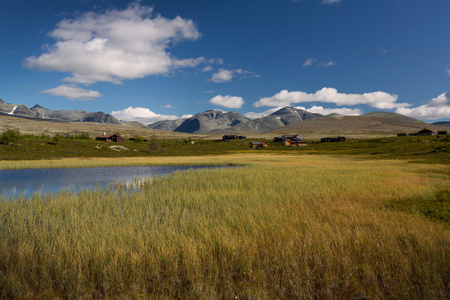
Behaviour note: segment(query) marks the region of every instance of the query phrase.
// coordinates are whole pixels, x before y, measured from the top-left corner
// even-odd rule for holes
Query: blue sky
[[[244,1],[182,0],[103,1],[99,0],[0,0],[0,98],[10,103],[31,106],[37,104],[55,110],[74,109],[111,113],[120,119],[140,121],[147,124],[163,119],[172,119],[211,109],[232,110],[251,118],[264,116],[287,104],[313,112],[327,114],[335,112],[347,115],[355,115],[376,111],[396,112],[426,121],[450,120],[450,0],[253,0]]]

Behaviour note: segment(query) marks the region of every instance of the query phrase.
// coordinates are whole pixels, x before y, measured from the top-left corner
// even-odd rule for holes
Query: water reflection
[[[17,198],[22,195],[28,198],[34,193],[55,193],[67,189],[77,191],[88,188],[94,188],[99,185],[103,188],[107,185],[116,181],[132,183],[138,178],[151,178],[158,176],[169,174],[177,170],[182,170],[204,168],[210,168],[212,167],[200,166],[140,166],[136,167],[108,167],[86,168],[35,169],[5,170],[0,170],[0,194],[7,198]]]

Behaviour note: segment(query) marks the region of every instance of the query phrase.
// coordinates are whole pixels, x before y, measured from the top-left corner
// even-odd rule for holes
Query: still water
[[[177,170],[182,170],[204,168],[210,168],[212,167],[198,166],[139,166],[137,167],[108,167],[86,168],[35,169],[5,170],[0,170],[0,196],[17,198],[22,195],[28,198],[34,193],[55,193],[67,189],[78,191],[88,188],[96,188],[99,184],[103,188],[109,184],[118,181],[126,181],[138,178],[151,178],[164,175],[169,174]]]

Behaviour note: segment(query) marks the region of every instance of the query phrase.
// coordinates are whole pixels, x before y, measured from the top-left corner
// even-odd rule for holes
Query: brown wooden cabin
[[[281,142],[281,145],[284,146],[291,146],[292,145],[290,140],[285,140]]]
[[[336,138],[331,138],[329,137],[321,138],[321,142],[341,142],[346,141],[346,138],[344,137],[339,136]]]
[[[291,141],[291,146],[307,146],[308,142],[307,144],[307,141],[295,141],[291,140],[290,143]]]
[[[417,136],[432,135],[436,135],[436,132],[432,131],[433,130],[429,130],[425,128],[424,129],[414,133],[398,133],[397,136]],[[438,131],[438,135],[439,133],[441,131]]]
[[[254,149],[269,147],[268,143],[264,142],[251,142],[250,145],[251,148]]]
[[[246,138],[246,136],[232,135],[223,135],[222,139],[223,141],[230,140],[245,140]]]
[[[420,136],[427,135],[435,135],[435,132],[431,130],[429,130],[425,128],[422,130],[421,130],[418,132],[414,134],[409,134],[412,135]]]
[[[99,136],[96,137],[96,140],[100,141],[117,142],[125,142],[125,138],[124,138],[117,134],[113,134],[105,135],[106,134]]]

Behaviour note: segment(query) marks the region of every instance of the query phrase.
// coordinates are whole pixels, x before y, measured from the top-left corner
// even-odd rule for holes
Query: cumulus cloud
[[[325,108],[321,106],[312,106],[311,108],[307,108],[299,106],[294,108],[305,110],[311,113],[316,113],[324,115],[328,115],[334,113],[351,116],[361,115],[363,113],[361,109],[355,108],[357,109],[347,108]]]
[[[97,91],[91,90],[86,90],[82,88],[70,85],[60,85],[58,87],[42,91],[42,92],[50,94],[50,95],[64,97],[71,100],[94,100],[94,99],[102,96],[102,94]]]
[[[226,96],[218,95],[209,100],[210,103],[221,106],[229,108],[234,108],[236,109],[241,108],[244,103],[244,101],[242,97],[235,97],[227,95]]]
[[[160,15],[153,16],[153,7],[142,6],[138,1],[130,4],[125,10],[109,10],[103,13],[87,12],[73,19],[65,19],[59,22],[49,36],[57,40],[54,44],[46,47],[46,52],[37,57],[33,56],[26,58],[24,65],[29,68],[46,71],[51,70],[71,73],[63,80],[68,82],[86,85],[101,81],[119,84],[124,80],[141,78],[151,75],[165,74],[177,68],[196,66],[207,61],[204,57],[179,59],[172,57],[168,50],[171,45],[187,40],[192,41],[199,39],[201,35],[193,21],[179,17],[168,19]]]
[[[231,81],[233,77],[233,71],[231,70],[223,69],[223,68],[218,71],[219,72],[214,73],[211,79],[212,82],[219,83]]]
[[[370,93],[358,94],[352,94],[338,93],[337,89],[325,87],[314,93],[308,93],[300,91],[294,91],[290,92],[287,90],[283,90],[273,96],[262,98],[254,103],[254,107],[271,106],[280,106],[289,105],[297,103],[319,102],[328,103],[333,103],[339,106],[348,105],[358,105],[363,104],[380,109],[391,109],[410,106],[410,104],[404,103],[397,103],[398,96],[379,91]]]
[[[203,68],[203,72],[208,72],[213,70],[213,67],[210,65],[208,65]]]
[[[434,120],[432,119],[450,118],[450,92],[446,92],[430,100],[427,104],[420,106],[412,108],[401,107],[397,108],[395,112],[401,114],[411,117],[421,119],[427,119]]]
[[[167,120],[172,120],[179,119],[180,117],[173,115],[163,115],[155,113],[148,108],[138,107],[129,107],[120,111],[112,111],[111,115],[115,117],[120,120],[127,121],[134,121],[139,122],[145,124],[150,124],[154,123],[158,121]],[[181,118],[187,118],[193,115],[185,115]]]

